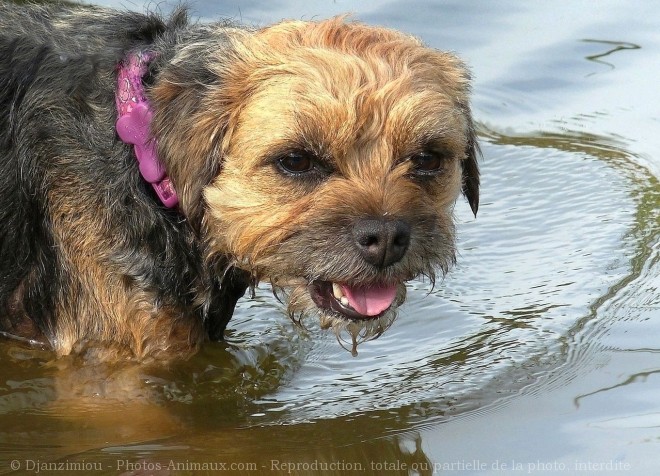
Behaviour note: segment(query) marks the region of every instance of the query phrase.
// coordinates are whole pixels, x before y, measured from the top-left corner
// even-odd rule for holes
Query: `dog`
[[[295,322],[316,314],[322,327],[352,338],[352,345],[379,335],[390,326],[406,296],[405,282],[423,275],[432,281],[455,263],[454,203],[463,192],[476,216],[479,200],[479,149],[469,103],[470,74],[456,56],[427,47],[417,39],[394,30],[370,26],[341,17],[316,22],[285,21],[259,30],[227,21],[208,24],[191,22],[184,8],[167,17],[86,6],[44,5],[21,6],[2,2],[0,9],[0,325],[1,334],[52,348],[58,356],[93,351],[101,360],[168,360],[192,355],[205,340],[221,340],[239,298],[260,282],[269,282]]]

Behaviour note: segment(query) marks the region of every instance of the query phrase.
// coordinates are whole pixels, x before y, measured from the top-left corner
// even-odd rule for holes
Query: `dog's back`
[[[49,47],[58,52],[71,55],[93,54],[120,57],[126,49],[138,44],[151,41],[168,27],[159,17],[132,12],[111,10],[93,6],[39,5],[22,6],[3,2],[0,5],[0,37],[3,44],[18,39]],[[172,18],[179,22],[184,19],[180,16]]]
[[[64,278],[57,264],[58,260],[48,210],[47,184],[49,167],[58,167],[63,156],[57,153],[59,141],[66,140],[60,125],[67,122],[76,127],[70,116],[70,98],[82,104],[88,104],[87,96],[98,81],[98,75],[89,57],[91,44],[78,40],[73,33],[77,28],[85,28],[69,8],[36,6],[22,7],[3,2],[0,6],[0,109],[4,112],[0,116],[0,271],[0,330],[17,336],[43,341],[55,326],[52,317],[56,298]],[[47,156],[53,164],[43,163]]]
[[[219,305],[200,263],[200,250],[196,248],[190,227],[175,213],[168,213],[159,207],[140,176],[129,147],[117,140],[114,128],[116,67],[128,50],[153,43],[158,36],[185,26],[186,16],[182,13],[173,15],[169,25],[156,16],[86,7],[46,6],[20,6],[0,2],[0,116],[0,333],[47,343],[64,353],[85,334],[117,342],[134,339],[135,330],[116,327],[121,315],[138,323],[137,314],[145,314],[140,302],[158,301],[159,315],[168,316],[166,305],[188,310],[189,317],[202,323],[199,313],[227,313],[227,304]],[[211,334],[221,335],[225,326],[205,320]],[[147,326],[156,326],[157,319],[144,318]]]

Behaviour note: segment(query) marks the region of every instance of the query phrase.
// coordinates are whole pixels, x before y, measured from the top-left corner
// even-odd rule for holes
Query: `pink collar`
[[[155,53],[145,52],[131,54],[119,65],[117,79],[116,102],[118,117],[116,124],[116,131],[123,142],[134,145],[134,150],[141,174],[146,181],[152,184],[156,193],[164,205],[169,208],[175,207],[178,203],[178,197],[173,185],[157,155],[156,140],[150,137],[150,125],[153,115],[147,98],[142,80],[147,71],[148,63],[155,57]]]

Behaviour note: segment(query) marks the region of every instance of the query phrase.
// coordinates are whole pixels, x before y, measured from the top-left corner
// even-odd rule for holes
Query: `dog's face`
[[[214,251],[231,256],[236,264],[285,293],[291,315],[320,314],[322,326],[351,332],[354,341],[380,334],[393,320],[396,308],[405,300],[405,282],[421,274],[434,279],[436,269],[445,272],[455,259],[452,209],[462,188],[476,214],[478,199],[477,151],[467,98],[469,78],[460,62],[454,56],[423,47],[417,40],[392,31],[336,20],[317,23],[284,23],[241,38],[237,48],[238,58],[208,103],[222,114],[221,171],[203,193],[206,204],[205,228]]]

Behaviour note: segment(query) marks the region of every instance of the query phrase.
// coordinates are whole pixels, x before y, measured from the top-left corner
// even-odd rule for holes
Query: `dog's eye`
[[[411,173],[424,176],[435,175],[441,172],[444,168],[446,160],[445,154],[432,152],[420,152],[409,157],[412,167]]]
[[[281,169],[288,173],[297,175],[312,171],[314,168],[314,161],[308,154],[300,152],[292,152],[278,159],[278,164]]]

